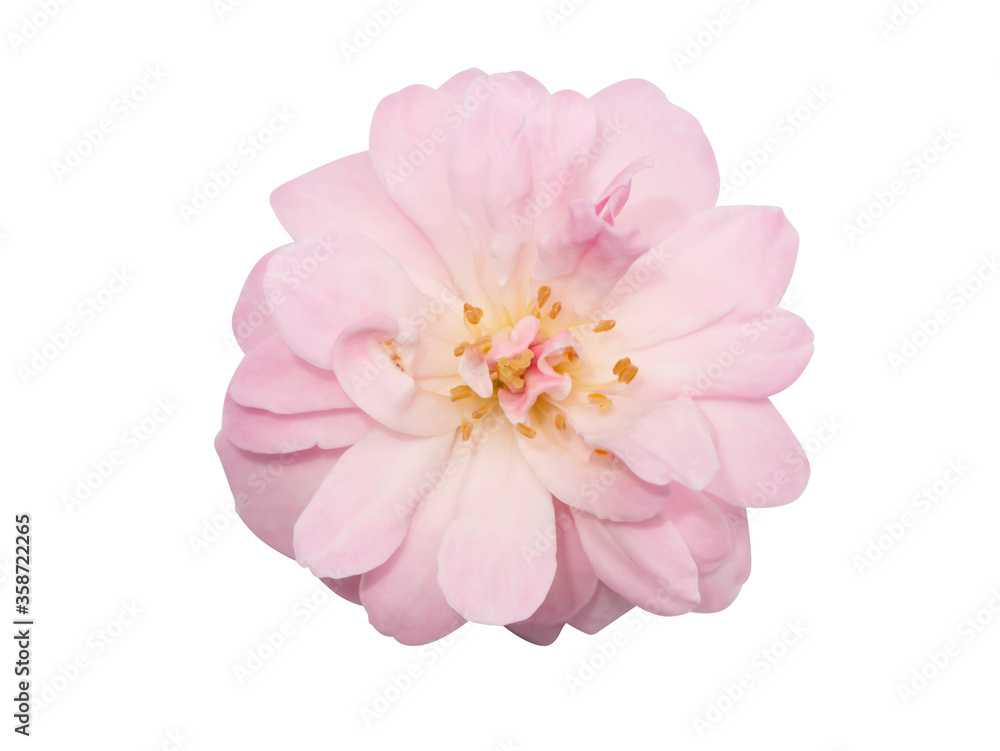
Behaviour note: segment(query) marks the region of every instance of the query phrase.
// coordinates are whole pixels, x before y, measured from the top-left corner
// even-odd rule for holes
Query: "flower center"
[[[515,358],[500,357],[496,364],[497,379],[505,386],[509,388],[516,389],[522,388],[524,385],[523,375],[527,370],[535,354],[530,349],[522,352],[520,356]]]

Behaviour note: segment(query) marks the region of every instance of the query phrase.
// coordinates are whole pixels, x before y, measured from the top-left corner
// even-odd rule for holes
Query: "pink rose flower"
[[[790,280],[799,236],[777,207],[715,207],[721,180],[712,150],[698,122],[646,80],[624,80],[588,98],[568,90],[552,94],[525,73],[491,75],[470,69],[436,89],[414,85],[384,99],[374,114],[368,151],[332,162],[277,188],[270,200],[294,241],[264,256],[251,271],[234,311],[234,332],[245,354],[227,390],[217,448],[244,523],[267,544],[298,561],[344,598],[363,605],[374,628],[408,645],[436,641],[467,621],[504,626],[535,644],[551,644],[565,624],[592,634],[634,607],[664,615],[721,610],[731,603],[750,573],[747,507],[782,505],[800,496],[809,476],[804,451],[768,398],[796,381],[812,354],[812,332],[798,316],[776,307]]]

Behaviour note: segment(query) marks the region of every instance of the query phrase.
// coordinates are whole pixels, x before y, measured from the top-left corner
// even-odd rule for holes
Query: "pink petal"
[[[447,153],[454,129],[462,124],[462,110],[453,97],[425,86],[414,85],[382,99],[373,116],[369,141],[369,152],[373,167],[386,193],[429,240],[448,269],[456,286],[468,297],[482,297],[473,254],[469,252],[470,238],[458,217],[448,182]]]
[[[593,597],[598,581],[582,546],[571,511],[564,505],[556,501],[556,530],[555,539],[551,541],[556,551],[556,572],[549,591],[540,607],[527,619],[516,624],[509,624],[508,629],[517,626],[562,625],[587,604]]]
[[[741,400],[737,399],[703,399],[696,402],[713,428],[716,449],[720,458],[721,470],[705,489],[732,504],[744,507],[767,507],[783,505],[797,499],[805,489],[811,471],[808,459],[799,442],[778,411],[768,399]]]
[[[230,441],[244,450],[260,453],[286,453],[305,450],[317,446],[323,450],[351,445],[364,435],[374,426],[374,422],[360,409],[339,409],[297,414],[275,414],[265,410],[243,407],[227,395],[223,404],[222,431]]]
[[[526,619],[542,604],[552,584],[556,566],[555,546],[546,543],[556,529],[552,498],[535,476],[517,449],[510,428],[501,426],[485,437],[469,460],[471,464],[458,515],[445,532],[438,558],[438,581],[450,605],[467,620],[494,625],[502,625]]]
[[[326,164],[282,185],[271,193],[271,205],[282,224],[294,239],[301,240],[334,225],[351,230],[370,239],[396,260],[420,288],[422,279],[447,279],[447,271],[428,240],[389,197],[377,177],[368,152],[362,152]]]
[[[271,315],[276,302],[272,299],[265,297],[263,282],[268,263],[277,250],[273,250],[259,259],[250,272],[241,291],[232,316],[232,326],[235,338],[238,344],[245,353],[250,351],[264,342],[277,332]]]
[[[404,435],[376,427],[346,451],[343,458],[320,486],[296,525],[294,542],[297,561],[318,577],[340,578],[365,572],[383,563],[397,549],[405,534],[412,511],[419,499],[415,488],[434,473],[440,472],[450,452],[454,436],[449,435],[423,438]]]
[[[745,300],[761,300],[776,305],[782,298],[792,274],[798,247],[798,235],[781,210],[774,207],[746,206],[728,206],[708,209],[693,216],[656,248],[637,260],[626,276],[627,283],[608,299],[616,304],[612,314],[622,332],[644,332],[649,330],[651,322],[679,318],[699,312],[732,307]]]
[[[381,633],[394,637],[403,644],[416,645],[432,642],[452,632],[466,621],[448,603],[438,583],[438,554],[446,528],[457,515],[463,488],[472,464],[456,450],[447,464],[427,481],[416,486],[420,499],[417,503],[402,543],[385,563],[362,575],[361,600],[369,615],[370,622]]]
[[[215,446],[234,496],[236,511],[250,530],[266,544],[288,557],[293,557],[293,526],[323,480],[336,464],[343,451],[314,449],[281,455],[252,453],[238,448],[220,431],[215,440]]]
[[[521,638],[531,643],[541,646],[546,646],[552,644],[556,639],[562,630],[564,625],[563,623],[553,624],[539,624],[529,620],[507,625],[506,628]]]
[[[670,486],[670,493],[659,514],[669,520],[678,530],[702,575],[718,566],[731,554],[733,549],[729,522],[717,504],[711,500],[707,493],[695,491],[675,483]]]
[[[584,512],[574,512],[583,546],[597,576],[623,598],[650,612],[662,615],[675,615],[691,611],[699,603],[698,584],[698,568],[678,529],[663,513],[643,522],[627,523],[603,521]]]
[[[246,354],[237,368],[228,388],[229,395],[242,406],[267,410],[274,413],[287,414],[349,408],[354,406],[338,382],[332,371],[317,368],[295,355],[280,337],[276,334]]]
[[[296,354],[319,368],[331,369],[334,343],[343,330],[376,313],[398,318],[414,314],[426,299],[419,293],[398,263],[371,240],[354,232],[332,226],[317,234],[280,249],[270,260],[264,280],[265,291],[270,295],[281,295],[284,299],[274,310],[274,321],[283,339]]]
[[[635,606],[620,596],[605,584],[599,580],[594,594],[589,602],[569,620],[569,625],[587,634],[595,634],[631,610]]]
[[[591,346],[587,353],[607,369],[619,357],[628,355],[640,371],[629,387],[629,395],[637,399],[659,401],[685,396],[696,398],[722,397],[764,398],[783,390],[795,381],[804,369],[813,352],[813,333],[800,317],[782,309],[769,306],[760,301],[747,301],[728,311],[720,311],[713,316],[715,320],[687,334],[660,339],[661,334],[654,330],[641,340],[620,338]],[[602,354],[597,352],[598,347],[604,347]]]
[[[700,578],[699,585],[701,600],[694,612],[717,612],[727,607],[733,602],[749,576],[751,568],[750,543],[749,531],[745,509],[732,507],[722,501],[718,501],[719,506],[725,515],[730,526],[730,535],[732,542],[732,551],[722,564]]]
[[[516,436],[521,453],[538,478],[550,493],[564,503],[602,518],[617,521],[640,521],[656,514],[666,499],[668,491],[666,487],[642,481],[619,459],[613,456],[594,454],[588,447],[586,460],[581,458],[578,451],[567,444],[574,439],[568,432],[560,432],[553,425],[535,425],[538,435],[531,440],[521,435]]]
[[[631,196],[616,223],[627,226],[638,226],[652,243],[657,243],[681,225],[688,217],[715,204],[718,196],[720,177],[713,151],[698,121],[686,111],[670,103],[662,91],[648,81],[634,79],[615,83],[590,98],[597,121],[597,129],[605,147],[599,156],[592,156],[593,163],[574,195],[587,198],[598,196],[623,168],[637,159],[649,156],[654,157],[654,167],[636,175],[632,185]]]
[[[388,356],[382,342],[396,338],[400,330],[397,324],[384,316],[375,316],[345,330],[337,342],[333,356],[333,370],[350,400],[375,420],[393,430],[414,435],[437,435],[453,431],[461,425],[462,415],[459,406],[451,401],[450,397],[424,390],[418,386],[413,377]]]
[[[717,472],[719,465],[707,423],[693,403],[680,400],[651,404],[616,396],[611,409],[606,412],[591,404],[563,407],[568,421],[587,444],[613,452],[642,480],[661,485],[675,481],[695,489],[702,489]]]

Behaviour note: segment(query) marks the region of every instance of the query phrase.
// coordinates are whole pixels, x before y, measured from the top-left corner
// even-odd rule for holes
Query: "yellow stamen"
[[[613,374],[617,376],[624,370],[631,366],[631,361],[629,357],[618,360],[613,369]]]
[[[450,397],[453,402],[470,397],[474,394],[473,390],[467,385],[462,385],[454,387],[450,391]]]
[[[521,355],[514,359],[503,357],[499,358],[496,364],[497,372],[497,378],[505,385],[509,388],[520,388],[524,386],[524,381],[521,377],[527,370],[533,358],[534,354],[531,350],[525,350]]]
[[[466,349],[469,345],[469,342],[464,341],[454,349],[454,355],[457,357],[461,357]]]
[[[603,449],[597,448],[599,449],[594,449],[593,453],[599,455],[603,456],[608,455],[609,452]]]
[[[483,316],[483,310],[479,308],[474,307],[467,303],[465,303],[464,310],[465,318],[471,325],[477,325],[481,320]]]
[[[564,431],[567,429],[567,422],[565,416],[561,413],[557,413],[554,419],[555,425],[559,431]]]
[[[537,303],[539,310],[543,307],[549,298],[552,291],[550,287],[546,286],[543,286],[539,288],[537,295]]]
[[[615,320],[602,320],[597,323],[592,330],[595,333],[599,333],[613,329],[616,324]]]
[[[463,417],[461,429],[463,441],[468,441],[471,437],[473,427],[472,423],[467,420]]]
[[[554,319],[558,316],[561,311],[562,306],[560,302],[556,301],[553,305],[548,315],[549,319]]]
[[[492,406],[491,402],[481,406],[475,410],[472,414],[472,418],[476,420],[480,419],[486,415],[489,411]]]
[[[564,351],[564,356],[568,362],[572,363],[576,362],[580,359],[578,353],[573,348],[569,348]]]
[[[588,395],[588,401],[592,404],[597,405],[602,412],[606,412],[610,410],[612,406],[612,401],[604,395],[599,393],[592,393]]]
[[[637,374],[638,370],[637,366],[630,365],[618,374],[619,382],[627,384],[631,383]]]
[[[530,427],[522,423],[517,423],[516,426],[519,432],[528,438],[534,438],[536,435],[536,431]]]

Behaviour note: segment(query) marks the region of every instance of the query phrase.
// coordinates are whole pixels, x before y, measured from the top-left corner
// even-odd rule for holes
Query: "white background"
[[[0,599],[4,622],[13,620],[13,514],[32,514],[33,691],[50,702],[34,714],[31,739],[13,736],[13,702],[4,703],[3,747],[137,749],[242,749],[340,749],[773,748],[777,749],[996,748],[1000,617],[1000,515],[993,467],[998,454],[997,339],[1000,281],[986,278],[997,256],[998,5],[987,0],[908,0],[894,18],[890,0],[765,0],[674,3],[628,0],[563,3],[564,20],[546,13],[559,3],[401,0],[388,26],[348,61],[342,46],[387,3],[245,2],[223,14],[212,1],[50,3],[9,0],[0,14],[0,128],[4,487]],[[727,183],[753,172],[724,202],[781,205],[802,236],[788,305],[815,329],[816,353],[803,377],[775,401],[812,456],[813,476],[801,500],[752,517],[753,573],[734,605],[722,613],[663,619],[632,614],[592,638],[568,628],[552,647],[535,647],[498,628],[467,626],[435,647],[407,648],[373,631],[362,609],[330,595],[308,572],[265,546],[232,517],[233,501],[212,446],[226,386],[239,357],[227,327],[240,286],[255,260],[287,239],[267,203],[272,188],[316,166],[366,148],[370,117],[380,98],[414,82],[432,86],[473,65],[489,72],[524,69],[554,91],[568,87],[589,95],[622,78],[647,77],[703,123]],[[241,171],[197,217],[185,222],[179,209],[229,159],[240,159]],[[67,509],[66,496],[115,449],[125,459],[86,501]],[[67,175],[53,168],[106,116],[112,131]],[[292,112],[292,122],[249,161],[244,139],[268,125],[273,107]],[[74,322],[80,329],[39,373],[25,377],[34,353]],[[177,405],[133,450],[121,435],[154,414],[157,398]],[[123,271],[131,280],[92,320],[76,313]],[[157,66],[166,75],[131,109],[121,101]],[[13,650],[4,637],[2,696],[14,695]],[[911,671],[935,672],[931,656],[951,643],[951,657],[924,685]],[[240,682],[235,673],[253,651],[270,657]],[[873,204],[877,217],[860,236],[845,229]],[[287,622],[292,633],[275,652],[264,639]],[[895,180],[900,190],[886,210],[877,203]],[[920,327],[941,310],[943,323],[928,337]]]

